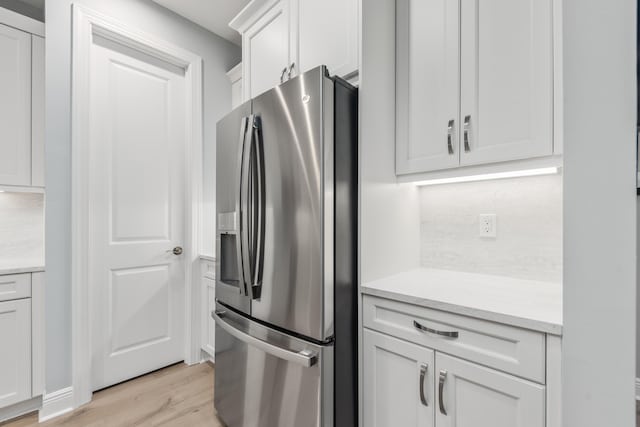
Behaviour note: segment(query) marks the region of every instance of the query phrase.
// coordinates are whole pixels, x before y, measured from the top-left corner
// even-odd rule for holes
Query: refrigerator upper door
[[[241,196],[241,177],[244,148],[247,144],[247,139],[251,137],[251,130],[249,126],[249,118],[251,114],[251,103],[247,102],[234,110],[217,123],[216,172],[216,252],[217,256],[216,269],[216,299],[249,315],[251,302],[245,285],[242,264],[242,242],[239,223],[241,205],[244,200]]]
[[[333,81],[325,77],[325,67],[317,67],[254,99],[253,110],[258,128],[254,138],[263,156],[263,172],[264,221],[262,270],[258,281],[260,285],[252,301],[252,317],[291,332],[323,342],[333,336],[333,126]]]

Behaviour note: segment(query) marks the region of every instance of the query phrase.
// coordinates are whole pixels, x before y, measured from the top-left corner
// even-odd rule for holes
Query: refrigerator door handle
[[[244,259],[244,247],[242,235],[243,223],[242,224],[243,198],[243,179],[244,157],[248,121],[248,117],[243,117],[241,121],[240,137],[238,147],[236,190],[236,214],[238,218],[236,250],[240,289],[240,294],[248,295],[247,291],[243,265]]]
[[[255,168],[252,169],[255,175],[255,185],[253,194],[251,200],[252,205],[251,209],[255,226],[252,230],[255,234],[250,239],[254,246],[252,252],[252,271],[253,275],[251,279],[250,295],[252,299],[256,299],[260,298],[262,283],[262,279],[264,255],[264,233],[265,211],[264,207],[265,199],[264,156],[261,137],[261,124],[260,117],[254,116],[251,126],[252,128],[252,152],[255,157]]]
[[[314,366],[317,361],[317,355],[314,351],[304,350],[298,352],[283,348],[252,336],[235,328],[221,317],[225,314],[214,311],[210,313],[218,326],[237,339],[259,349],[280,359],[299,364],[307,368]]]
[[[246,127],[243,139],[243,149],[241,161],[240,178],[239,209],[240,222],[239,233],[239,239],[241,243],[241,263],[239,266],[242,273],[245,295],[250,296],[250,287],[252,286],[251,261],[251,252],[252,248],[251,243],[252,230],[251,215],[250,211],[252,208],[250,201],[251,155],[253,142],[253,126],[254,116],[250,115],[247,120]]]

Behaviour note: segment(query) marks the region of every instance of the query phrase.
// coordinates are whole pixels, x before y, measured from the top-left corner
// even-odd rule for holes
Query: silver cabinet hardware
[[[449,156],[454,154],[453,141],[453,137],[455,122],[455,120],[449,120],[448,124],[447,137],[447,142]]]
[[[447,376],[447,371],[445,370],[441,370],[439,374],[439,407],[440,413],[446,416],[447,416],[447,412],[445,408],[443,399],[444,397],[444,386]]]
[[[470,142],[471,120],[471,115],[466,115],[464,121],[464,146],[465,152],[467,152],[471,151]]]
[[[296,63],[291,63],[290,67],[289,65],[288,74],[288,79],[291,79],[293,70],[294,70],[295,64]]]
[[[419,392],[421,402],[424,406],[428,406],[428,403],[424,392],[424,388],[425,378],[427,374],[428,370],[428,365],[424,364],[422,364],[420,370]]]
[[[179,246],[177,246],[172,249],[165,251],[168,253],[172,253],[175,255],[181,255],[183,252],[183,248]]]
[[[282,71],[280,78],[280,82],[281,84],[284,83],[285,74],[287,73],[287,67],[285,67]]]
[[[295,363],[307,368],[314,366],[317,362],[318,358],[316,353],[310,350],[305,350],[297,351],[284,348],[267,342],[244,332],[236,328],[224,320],[224,316],[215,311],[211,314],[217,325],[229,334],[241,341],[259,349],[264,352],[274,356],[280,359]]]
[[[441,331],[430,328],[427,327],[421,324],[416,321],[413,322],[415,328],[422,331],[434,334],[441,336],[452,338],[458,338],[459,336],[459,332],[455,331]]]

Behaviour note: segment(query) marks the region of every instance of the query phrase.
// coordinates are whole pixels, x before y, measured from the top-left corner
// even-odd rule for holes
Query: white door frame
[[[114,19],[77,4],[73,4],[72,67],[72,218],[71,264],[72,316],[72,379],[74,408],[90,401],[92,397],[91,374],[92,347],[91,342],[91,322],[88,253],[90,235],[89,224],[89,147],[90,123],[89,119],[90,87],[90,53],[93,35],[97,35],[142,52],[184,69],[187,92],[186,102],[185,183],[185,240],[184,244],[185,268],[185,362],[191,365],[200,361],[199,324],[199,311],[198,260],[200,243],[202,168],[201,156],[203,143],[202,90],[202,58],[186,50],[126,26]]]

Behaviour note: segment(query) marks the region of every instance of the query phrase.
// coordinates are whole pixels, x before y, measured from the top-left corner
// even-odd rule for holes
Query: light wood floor
[[[213,386],[214,368],[208,362],[189,367],[184,364],[175,365],[101,391],[94,394],[92,402],[70,413],[38,425],[37,415],[29,415],[7,423],[0,423],[0,427],[24,427],[29,426],[52,427],[98,427],[153,426],[222,427],[214,412],[213,401]]]

